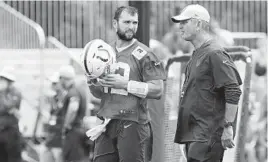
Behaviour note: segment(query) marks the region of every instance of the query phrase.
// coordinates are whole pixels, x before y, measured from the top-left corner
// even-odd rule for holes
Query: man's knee
[[[51,148],[49,148],[42,144],[39,149],[39,154],[40,162],[46,162],[50,161],[53,162],[54,160],[53,154],[52,153],[50,149]]]

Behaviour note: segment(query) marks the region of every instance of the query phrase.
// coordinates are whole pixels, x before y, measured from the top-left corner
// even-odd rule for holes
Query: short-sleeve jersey
[[[68,109],[68,107],[71,103],[72,102],[77,102],[79,103],[79,107],[75,118],[73,124],[72,122],[72,126],[81,126],[83,118],[84,118],[86,110],[86,102],[87,102],[85,98],[77,86],[78,85],[72,85],[72,87],[68,90],[68,94],[67,94],[63,104],[63,111],[61,112],[64,117],[63,116],[63,120],[65,116]]]
[[[145,82],[153,80],[166,80],[166,74],[163,65],[150,48],[139,42],[137,40],[129,47],[120,52],[116,51],[115,42],[110,45],[115,49],[117,57],[116,58],[116,69],[114,73],[125,77],[126,80],[130,80],[142,82]],[[101,101],[101,105],[98,114],[101,117],[105,117],[114,119],[118,119],[135,121],[141,123],[146,122],[150,120],[147,105],[147,99],[143,99],[129,93],[125,90],[121,89],[107,88],[107,86],[104,90],[104,94]]]

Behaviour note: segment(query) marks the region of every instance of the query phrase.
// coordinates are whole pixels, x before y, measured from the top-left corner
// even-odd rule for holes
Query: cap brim
[[[16,78],[10,75],[6,74],[0,74],[0,77],[2,77],[10,81],[14,82],[16,79]]]
[[[59,79],[57,78],[49,77],[48,80],[53,83],[58,83],[59,81]]]
[[[48,80],[53,83],[58,83],[59,81],[59,74],[57,73],[55,73],[51,76],[47,77]]]
[[[175,23],[178,23],[182,21],[190,19],[190,17],[188,17],[181,15],[177,15],[179,16],[174,16],[170,19]]]

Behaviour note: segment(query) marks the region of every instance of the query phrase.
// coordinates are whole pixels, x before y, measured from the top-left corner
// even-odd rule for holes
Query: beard
[[[124,32],[122,30],[121,31],[119,27],[117,31],[118,32],[116,32],[119,38],[125,41],[130,41],[136,36],[136,32],[130,29],[129,30]],[[131,32],[132,34],[133,35],[129,35],[126,33]]]

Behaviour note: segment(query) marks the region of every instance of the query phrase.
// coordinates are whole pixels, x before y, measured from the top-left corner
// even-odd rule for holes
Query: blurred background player
[[[51,87],[54,93],[53,93],[52,97],[49,98],[50,108],[50,115],[48,123],[45,123],[46,134],[45,139],[45,145],[40,155],[40,162],[62,162],[62,143],[61,134],[63,123],[63,118],[62,111],[64,99],[66,98],[67,91],[65,91],[59,81],[59,74],[60,73],[56,72],[50,77],[49,76],[49,80],[51,83]]]
[[[267,37],[257,40],[257,50],[255,54],[254,52],[253,59],[253,68],[252,83],[251,88],[252,87],[250,102],[251,107],[250,111],[249,124],[246,139],[246,157],[247,161],[254,162],[260,162],[267,161],[267,152],[268,148],[267,143],[267,41]]]
[[[68,92],[65,99],[64,98],[62,116],[63,114],[62,140],[63,158],[64,162],[85,162],[89,159],[88,155],[88,151],[86,145],[87,138],[85,134],[85,130],[83,124],[83,119],[85,115],[86,109],[86,100],[79,91],[75,84],[75,76],[76,76],[74,68],[68,65],[60,68],[59,73],[61,87]]]
[[[219,22],[213,18],[211,18],[210,23],[210,33],[218,43],[222,45],[224,47],[233,46],[234,44],[234,40],[233,36],[231,32],[225,29],[221,28]]]
[[[22,140],[22,138],[19,129],[18,123],[20,116],[19,111],[21,100],[21,94],[13,85],[16,79],[15,74],[14,68],[12,67],[4,67],[0,73],[0,161],[3,162],[21,162]]]

